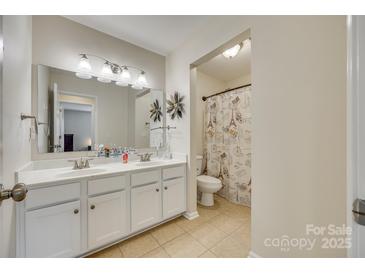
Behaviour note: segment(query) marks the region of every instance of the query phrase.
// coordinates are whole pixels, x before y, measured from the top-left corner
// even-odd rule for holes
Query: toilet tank
[[[201,175],[202,173],[202,172],[203,156],[199,155],[196,156],[196,161],[197,175]]]

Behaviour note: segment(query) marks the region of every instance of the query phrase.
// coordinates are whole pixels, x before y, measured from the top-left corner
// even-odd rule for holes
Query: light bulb
[[[131,75],[127,67],[124,67],[122,70],[121,75],[121,79],[125,80],[129,80],[131,77]]]
[[[111,69],[110,63],[107,60],[104,64],[101,72],[101,76],[100,76],[96,79],[100,82],[106,83],[110,83],[111,81],[112,76],[113,78],[113,73]]]
[[[234,46],[233,47],[226,50],[222,53],[224,57],[230,59],[236,56],[237,55],[241,48],[241,44],[238,44]]]
[[[146,87],[147,83],[147,81],[146,76],[144,71],[142,71],[138,77],[136,84],[136,86]]]
[[[76,76],[83,79],[90,79],[92,78],[91,71],[91,66],[89,60],[86,55],[87,54],[81,54],[81,56],[78,67],[78,71],[76,72]]]
[[[116,85],[121,86],[128,86],[130,78],[131,78],[131,75],[127,67],[123,67],[118,79],[116,82]]]

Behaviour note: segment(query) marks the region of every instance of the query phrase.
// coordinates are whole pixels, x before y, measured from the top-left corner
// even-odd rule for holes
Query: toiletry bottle
[[[123,163],[126,164],[128,163],[128,151],[126,151],[123,153],[122,160],[123,158]]]
[[[104,149],[105,157],[109,158],[110,156],[110,147],[109,146],[105,146]]]

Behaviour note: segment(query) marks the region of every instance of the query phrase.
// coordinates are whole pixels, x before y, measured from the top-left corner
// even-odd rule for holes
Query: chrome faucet
[[[152,153],[143,153],[145,154],[141,154],[137,155],[140,156],[140,161],[143,162],[151,161],[151,156],[154,154]]]
[[[74,163],[73,170],[88,168],[90,168],[89,160],[90,161],[94,159],[85,159],[85,160],[81,157],[79,161],[77,160],[69,160],[69,162],[73,162]]]

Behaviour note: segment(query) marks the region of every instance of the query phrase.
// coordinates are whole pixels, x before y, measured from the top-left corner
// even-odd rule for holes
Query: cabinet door
[[[138,187],[131,189],[131,203],[132,211],[131,209],[132,229],[134,231],[136,231],[157,223],[161,221],[162,217],[162,206],[161,185],[162,184],[158,183]]]
[[[129,232],[129,226],[128,217],[129,207],[128,207],[126,191],[121,191],[119,192],[93,197],[88,199],[88,248],[92,249],[111,242],[121,237]]]
[[[80,224],[80,201],[76,201],[31,211],[25,213],[25,226],[26,232],[25,243],[26,257],[73,257],[80,254],[81,235]]]
[[[185,178],[177,178],[163,182],[163,218],[166,219],[181,213],[186,210],[186,206],[185,183]]]

